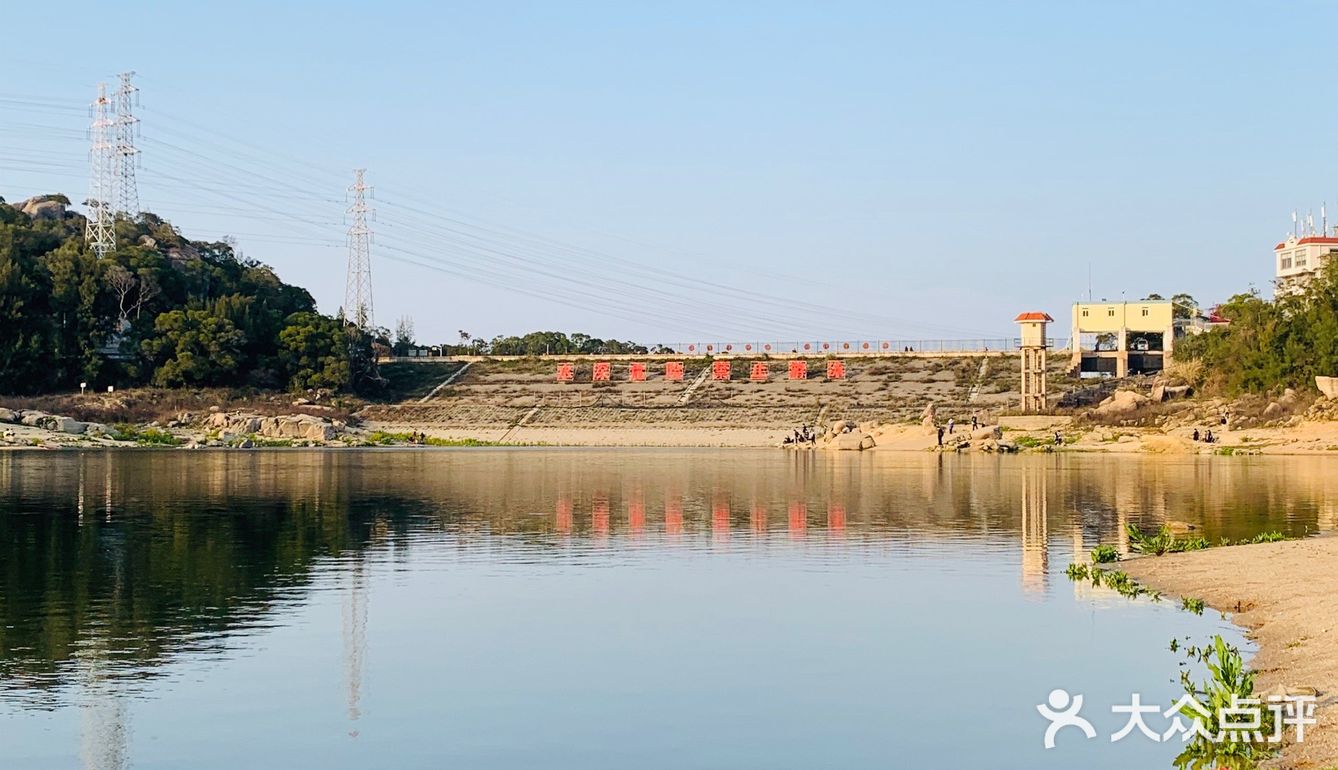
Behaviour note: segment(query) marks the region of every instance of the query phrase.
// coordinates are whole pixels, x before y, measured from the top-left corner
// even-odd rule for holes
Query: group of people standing
[[[956,426],[955,418],[950,417],[947,421],[946,426],[942,425],[937,427],[937,443],[939,447],[943,446],[944,435],[954,435]],[[971,417],[971,431],[974,432],[979,426],[979,417],[973,414]]]

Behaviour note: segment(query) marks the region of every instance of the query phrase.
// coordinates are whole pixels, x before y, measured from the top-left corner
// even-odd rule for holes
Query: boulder
[[[16,207],[33,219],[38,221],[45,220],[57,221],[65,219],[66,205],[59,200],[45,199],[39,197],[26,200]]]
[[[843,451],[859,451],[874,446],[874,441],[872,437],[855,432],[838,434],[830,443],[830,448]]]
[[[1275,401],[1269,403],[1263,412],[1263,417],[1270,420],[1280,418],[1284,412],[1282,405]]]
[[[265,418],[259,421],[259,428],[256,432],[263,436],[271,438],[312,440],[317,441],[328,441],[334,439],[337,434],[332,424],[323,418],[300,414]]]
[[[1322,376],[1316,376],[1315,381],[1317,387],[1325,398],[1334,399],[1338,399],[1338,377]]]
[[[1094,411],[1098,415],[1107,416],[1124,414],[1135,411],[1151,401],[1148,397],[1132,390],[1118,390],[1099,404]]]
[[[876,445],[875,439],[870,435],[867,434],[862,436],[859,446],[860,451],[874,448]]]
[[[40,427],[40,421],[49,416],[44,413],[36,411],[24,411],[21,416],[20,420],[21,424],[31,427]]]
[[[971,441],[997,440],[1002,439],[1003,434],[1001,426],[986,426],[978,428],[971,433]]]
[[[0,408],[0,423],[15,423],[19,421],[21,416],[20,412],[6,408]]]
[[[921,426],[928,435],[936,434],[937,430],[937,421],[936,408],[934,402],[929,402],[923,411],[921,417]]]
[[[37,422],[36,426],[47,430],[74,435],[81,435],[86,431],[87,424],[69,417],[48,415],[43,415]]]

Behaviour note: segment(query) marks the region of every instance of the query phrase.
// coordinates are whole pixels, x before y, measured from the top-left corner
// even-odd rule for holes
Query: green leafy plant
[[[1111,563],[1117,561],[1119,556],[1115,547],[1107,544],[1100,544],[1090,552],[1090,557],[1092,562],[1098,564]]]
[[[1182,597],[1181,602],[1182,609],[1197,615],[1201,615],[1204,611],[1205,605],[1204,601],[1200,598],[1188,597]]]
[[[1264,741],[1255,741],[1250,731],[1227,731],[1221,717],[1235,706],[1233,701],[1253,698],[1255,674],[1246,667],[1242,656],[1237,648],[1227,643],[1219,635],[1214,637],[1211,645],[1201,648],[1187,647],[1186,655],[1202,663],[1207,669],[1209,679],[1196,685],[1188,671],[1181,671],[1181,683],[1187,695],[1198,701],[1208,713],[1206,717],[1188,704],[1180,706],[1180,714],[1188,720],[1200,720],[1205,732],[1212,737],[1222,736],[1222,740],[1209,740],[1197,734],[1176,758],[1173,765],[1180,770],[1208,770],[1212,768],[1231,770],[1247,770],[1275,754],[1274,746]],[[1271,709],[1262,709],[1261,734],[1265,738],[1272,732],[1274,715]]]
[[[1211,545],[1204,537],[1198,537],[1181,539],[1175,536],[1168,525],[1163,524],[1155,534],[1146,534],[1135,525],[1129,524],[1126,529],[1132,550],[1143,554],[1158,555],[1206,549]]]

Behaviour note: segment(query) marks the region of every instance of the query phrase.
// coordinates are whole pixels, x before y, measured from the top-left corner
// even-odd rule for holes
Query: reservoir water
[[[684,450],[570,450],[546,449],[0,453],[0,768],[219,768],[769,768],[1168,768],[1181,744],[1108,738],[1127,721],[1109,711],[1135,693],[1166,708],[1180,693],[1171,638],[1200,645],[1216,633],[1243,640],[1219,615],[1183,612],[1178,601],[1134,601],[1066,579],[1063,568],[1098,543],[1122,543],[1125,524],[1153,527],[1168,518],[1193,524],[1211,541],[1278,529],[1295,534],[1332,529],[1338,516],[1338,477],[1323,458],[1192,458],[1035,455],[1015,457]],[[1036,709],[1056,687],[1080,694],[1097,738],[1066,729],[1052,751],[1042,746],[1046,725]]]

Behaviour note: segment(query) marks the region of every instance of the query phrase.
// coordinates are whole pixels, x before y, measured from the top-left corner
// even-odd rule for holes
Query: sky
[[[6,44],[0,51],[0,195],[11,201],[45,191],[87,197],[87,106],[98,83],[130,69],[140,90],[140,199],[192,238],[236,237],[242,251],[312,292],[322,310],[333,314],[344,300],[346,187],[359,167],[375,190],[374,317],[384,327],[411,316],[420,342],[454,342],[460,330],[486,337],[550,328],[655,344],[702,340],[1011,338],[1017,312],[1044,309],[1066,326],[1073,301],[1188,292],[1207,305],[1253,287],[1271,293],[1272,246],[1292,230],[1291,212],[1338,206],[1332,127],[1338,124],[1328,51],[1338,6],[1321,2],[739,3],[514,2],[66,3],[59,14],[32,2],[5,9]]]

